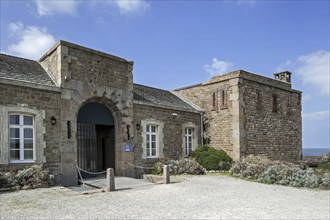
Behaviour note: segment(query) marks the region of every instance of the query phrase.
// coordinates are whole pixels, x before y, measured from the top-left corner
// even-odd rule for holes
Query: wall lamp
[[[139,130],[140,130],[141,126],[138,122],[136,125],[136,129]]]
[[[54,125],[56,124],[56,119],[53,115],[51,118],[51,124]]]

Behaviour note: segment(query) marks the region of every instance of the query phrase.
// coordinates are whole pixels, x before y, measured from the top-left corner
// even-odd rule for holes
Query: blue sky
[[[287,70],[293,73],[293,88],[303,92],[303,147],[329,147],[329,68],[329,50],[330,4],[328,0],[322,1],[265,1],[242,0],[206,1],[182,1],[106,0],[95,1],[53,0],[33,0],[29,1],[1,0],[1,52],[36,60],[54,44],[61,39],[135,61],[133,80],[137,83],[169,90],[206,81],[212,76],[238,69],[242,69],[269,77],[274,73],[283,70]]]

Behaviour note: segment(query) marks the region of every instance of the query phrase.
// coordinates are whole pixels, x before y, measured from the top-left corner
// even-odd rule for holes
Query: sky
[[[292,87],[302,92],[303,148],[329,148],[329,114],[330,54],[329,50],[330,0],[289,0],[285,1],[251,0],[191,0],[86,0],[82,1],[70,0],[0,0],[1,42],[0,47],[1,53],[37,60],[60,39],[134,61],[133,77],[135,83],[170,90],[207,81],[213,76],[240,69],[272,78],[274,73],[285,70],[292,72]]]

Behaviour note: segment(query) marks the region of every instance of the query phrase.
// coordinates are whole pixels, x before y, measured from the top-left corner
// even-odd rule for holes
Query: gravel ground
[[[153,184],[125,190],[120,190],[113,192],[100,192],[88,194],[79,193],[63,187],[56,187],[45,189],[27,190],[0,194],[0,213],[1,219],[319,219],[330,219],[330,191],[311,190],[272,185],[268,185],[246,181],[226,176],[216,175],[208,175],[204,176],[187,176],[179,182],[166,185],[160,184]]]

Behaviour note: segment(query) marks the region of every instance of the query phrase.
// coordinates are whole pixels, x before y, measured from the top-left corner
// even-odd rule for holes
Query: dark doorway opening
[[[100,104],[96,103],[86,103],[80,110],[78,114],[77,125],[77,161],[78,165],[81,169],[89,172],[81,172],[83,178],[95,177],[96,175],[90,173],[95,173],[104,171],[108,168],[115,168],[115,129],[112,115],[110,111],[104,106]]]
[[[115,168],[115,160],[114,154],[115,156],[114,139],[114,126],[104,125],[96,125],[97,139],[97,150],[98,154],[97,158],[98,158],[97,166],[97,170],[99,171],[103,171],[107,169],[108,168]]]

